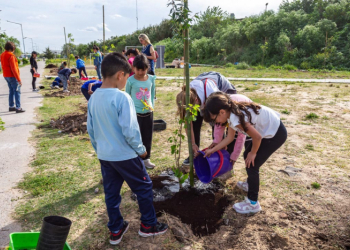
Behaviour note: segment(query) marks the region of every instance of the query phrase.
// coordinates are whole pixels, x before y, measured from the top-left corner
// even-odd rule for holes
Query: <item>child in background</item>
[[[132,71],[130,75],[131,76],[133,76],[135,73],[133,67],[133,62],[136,56],[140,54],[139,50],[137,49],[128,49],[128,52],[127,50],[126,55],[128,59],[128,61],[132,67]]]
[[[83,71],[85,75],[85,77],[89,77],[88,76],[86,72],[85,63],[81,58],[80,60],[79,56],[75,56],[76,62],[76,67],[79,71],[79,78],[82,78],[82,76],[81,72]]]
[[[259,169],[270,156],[279,148],[283,145],[287,138],[287,132],[282,122],[278,113],[267,107],[255,103],[241,102],[234,102],[229,95],[222,92],[216,92],[208,97],[204,110],[204,120],[207,122],[220,123],[222,124],[228,122],[229,126],[228,136],[214,147],[206,151],[204,157],[210,156],[213,153],[223,148],[234,140],[235,131],[239,131],[247,134],[252,138],[252,142],[247,145],[244,154],[246,169],[248,176],[247,182],[240,182],[236,185],[243,190],[248,192],[248,196],[242,202],[234,204],[233,208],[239,213],[243,214],[252,213],[256,213],[260,211],[261,207],[258,201],[259,185]]]
[[[94,92],[96,89],[101,87],[102,83],[101,81],[95,80],[88,80],[90,81],[86,81],[81,87],[81,91],[85,98],[89,101],[90,97]]]
[[[64,90],[63,91],[64,93],[68,93],[70,92],[67,88],[70,83],[69,78],[72,73],[76,74],[77,72],[78,71],[74,68],[70,69],[69,68],[65,68],[58,72],[58,76],[61,80],[62,81]]]
[[[152,169],[156,166],[150,161],[153,131],[153,113],[155,90],[155,81],[156,77],[151,75],[147,74],[148,68],[149,67],[147,58],[143,55],[137,55],[133,62],[133,66],[136,73],[128,79],[126,86],[125,92],[130,95],[134,102],[137,114],[137,118],[139,125],[141,133],[143,143],[145,146],[147,151],[147,155],[144,160],[146,168]]]
[[[56,77],[50,86],[52,90],[54,88],[55,88],[59,89],[60,87],[61,79],[58,77]]]
[[[126,93],[120,90],[124,88],[131,71],[131,68],[124,56],[118,53],[109,53],[104,59],[102,63],[102,75],[104,80],[101,88],[97,89],[91,98],[88,104],[88,112],[87,127],[91,142],[96,152],[101,165],[106,206],[109,219],[108,226],[110,233],[110,244],[115,245],[119,244],[129,227],[129,223],[124,221],[119,208],[121,201],[120,190],[125,180],[131,190],[136,194],[141,215],[141,223],[139,232],[139,236],[146,237],[164,234],[167,230],[168,224],[157,222],[153,201],[152,182],[140,157],[144,158],[147,154],[146,150],[142,142],[139,127],[137,123],[136,114],[134,104],[130,96]]]
[[[66,68],[67,66],[67,62],[65,61],[63,62],[62,63],[58,69],[58,72],[62,71],[61,70]]]

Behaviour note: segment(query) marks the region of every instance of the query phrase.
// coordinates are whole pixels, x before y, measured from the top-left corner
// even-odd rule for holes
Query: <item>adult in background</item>
[[[32,85],[33,91],[38,91],[40,90],[36,89],[36,81],[37,77],[33,77],[35,76],[33,75],[37,73],[38,66],[37,65],[36,56],[37,58],[37,52],[35,51],[33,51],[30,58],[30,63],[31,67],[30,71],[32,75]]]
[[[155,65],[154,60],[156,60],[156,56],[154,48],[146,34],[140,34],[139,36],[139,40],[140,42],[143,46],[142,52],[147,58],[150,66],[148,72],[148,74],[153,75],[155,75]]]
[[[122,50],[122,55],[127,59],[129,58],[127,57],[125,49]]]
[[[8,83],[9,91],[9,111],[16,111],[16,113],[21,113],[26,111],[21,108],[20,101],[20,88],[22,85],[20,77],[20,72],[18,66],[18,61],[16,57],[13,52],[15,51],[16,47],[13,42],[7,42],[5,45],[5,51],[1,54],[0,58],[3,72],[3,76]],[[15,98],[15,103],[13,102]]]
[[[85,75],[86,79],[88,76],[86,72],[85,63],[85,62],[76,55],[75,57],[76,61],[76,67],[79,71],[79,78],[82,78],[82,76],[81,72],[83,71]]]
[[[99,81],[102,81],[101,72],[101,70],[102,56],[98,46],[94,45],[93,48],[94,54],[95,52],[94,57],[94,63],[95,67],[98,77]]]

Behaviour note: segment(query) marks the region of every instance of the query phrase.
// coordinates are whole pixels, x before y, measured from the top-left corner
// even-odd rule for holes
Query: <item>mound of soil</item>
[[[57,91],[53,90],[45,94],[45,96],[50,97],[58,97],[63,98],[66,96],[70,96],[81,95],[81,87],[84,82],[80,79],[75,77],[72,77],[70,81],[70,85],[68,87],[69,93],[64,93],[63,90]]]
[[[190,189],[188,190],[183,190],[177,193],[170,199],[164,201],[154,202],[155,209],[158,215],[163,211],[180,218],[183,223],[190,225],[194,235],[201,237],[215,233],[219,227],[223,224],[222,216],[226,208],[230,203],[224,195],[218,191],[214,193],[203,193],[199,192],[195,189]]]
[[[87,132],[87,115],[86,113],[84,114],[70,114],[60,117],[56,120],[52,118],[50,124],[52,128],[60,129],[63,133],[72,133],[76,134],[85,133]]]
[[[53,68],[53,69],[49,71],[49,75],[52,75],[57,76],[58,74],[58,68]]]
[[[52,64],[48,64],[45,68],[58,68],[56,65]]]

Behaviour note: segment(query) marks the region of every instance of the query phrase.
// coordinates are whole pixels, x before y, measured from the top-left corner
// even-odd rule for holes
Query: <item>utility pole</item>
[[[265,13],[267,11],[268,3],[266,3]]]
[[[25,49],[24,39],[23,35],[23,31],[22,24],[20,23],[12,22],[7,20],[7,22],[8,22],[20,25],[21,26],[22,38],[23,42],[24,56],[26,54]]]
[[[66,50],[68,65],[69,68],[70,64],[69,66],[70,62],[68,52],[68,47],[66,38],[66,34],[65,27],[64,28],[64,34],[65,38]]]
[[[105,21],[104,8],[104,4],[103,6],[103,52],[105,55]]]
[[[137,31],[138,29],[138,9],[137,0],[136,1],[136,17],[137,27]]]
[[[28,39],[26,38],[31,39],[32,45],[32,51],[34,51],[33,40],[32,38],[28,37],[24,37],[24,39]]]

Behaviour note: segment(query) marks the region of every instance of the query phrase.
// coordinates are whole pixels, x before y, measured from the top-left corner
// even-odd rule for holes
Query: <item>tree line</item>
[[[190,31],[190,62],[208,64],[221,64],[221,65],[246,62],[251,65],[261,65],[265,67],[289,64],[303,69],[320,68],[343,70],[350,70],[350,0],[297,0],[291,1],[283,0],[278,11],[270,10],[241,19],[237,19],[219,7],[208,7],[206,11],[198,13],[194,16]],[[183,57],[183,39],[173,34],[173,25],[170,20],[163,20],[160,24],[147,27],[127,35],[110,37],[105,43],[107,51],[121,51],[126,46],[139,46],[138,35],[143,32],[149,36],[153,45],[165,45],[165,61],[170,62],[175,58]],[[93,45],[96,44],[102,47],[102,40],[86,44],[70,45],[71,54],[77,54],[81,56],[89,56]]]

